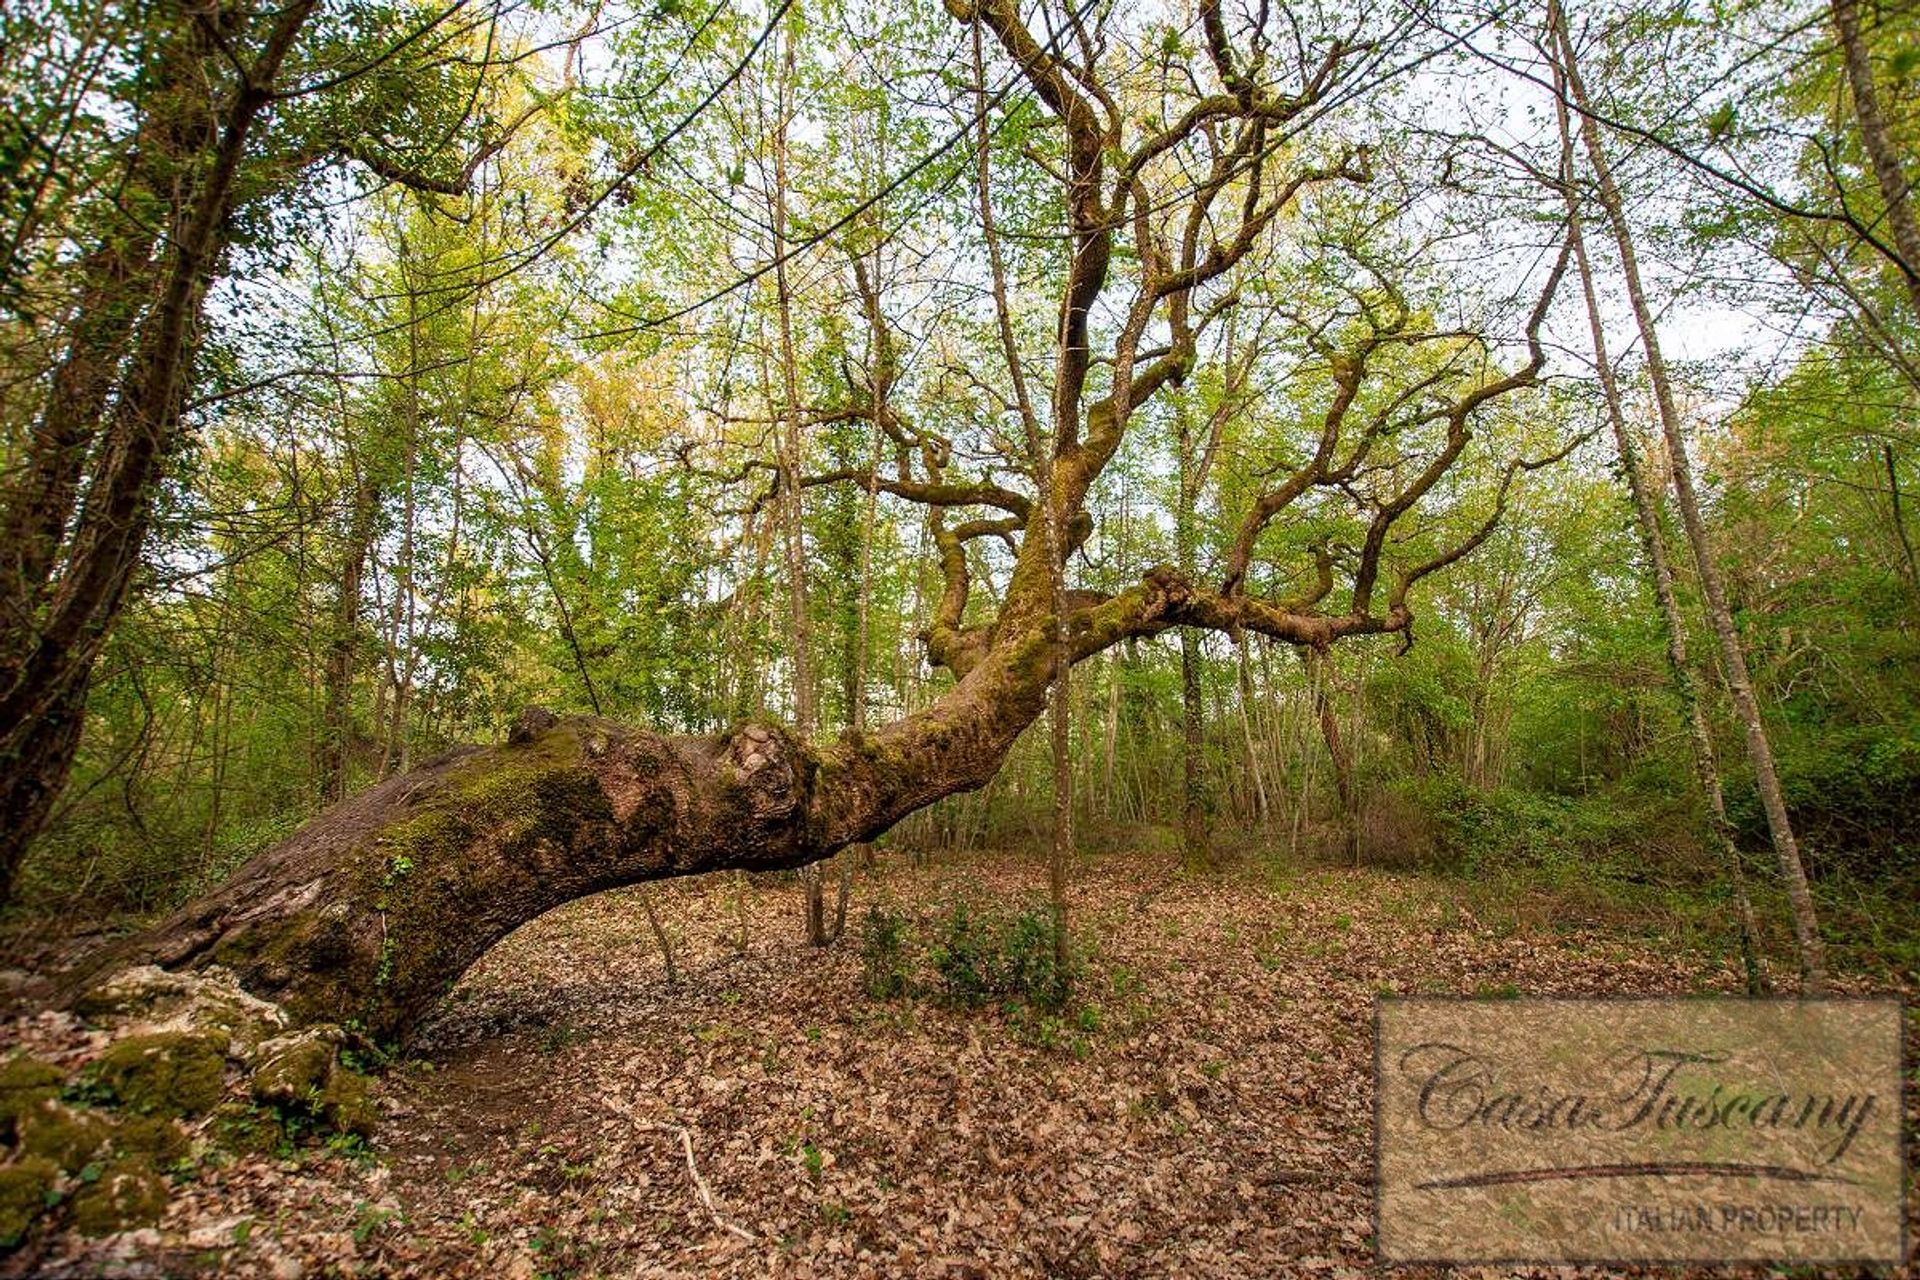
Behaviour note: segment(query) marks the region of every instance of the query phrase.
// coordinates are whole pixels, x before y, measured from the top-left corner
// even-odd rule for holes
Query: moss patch
[[[97,1180],[82,1186],[74,1195],[71,1202],[72,1226],[81,1234],[99,1236],[157,1222],[166,1209],[169,1197],[166,1182],[147,1160],[128,1158],[111,1164]]]
[[[475,914],[495,896],[531,893],[553,865],[563,861],[585,829],[614,827],[613,806],[587,760],[578,729],[562,725],[529,742],[479,754],[461,763],[408,820],[390,827],[366,850],[356,871],[360,892],[383,914],[384,944],[364,985],[356,991],[359,1023],[376,1039],[391,1036],[423,991],[437,996],[458,972],[448,957],[470,958]]]
[[[325,1122],[335,1130],[365,1138],[372,1136],[377,1118],[367,1078],[345,1068],[335,1069],[321,1098],[321,1115]]]
[[[309,1031],[267,1042],[261,1046],[260,1063],[251,1077],[250,1086],[253,1097],[262,1102],[282,1106],[300,1103],[316,1097],[324,1090],[333,1071],[336,1057],[335,1039],[320,1031]]]
[[[114,1134],[114,1126],[109,1118],[89,1110],[71,1107],[54,1100],[45,1100],[23,1114],[18,1121],[20,1147],[25,1154],[50,1160],[68,1173],[78,1172],[106,1147]]]
[[[55,1186],[59,1171],[52,1161],[29,1155],[0,1168],[0,1248],[16,1248],[23,1240],[36,1218],[46,1211],[55,1197]]]
[[[172,1165],[185,1158],[191,1150],[191,1143],[177,1121],[157,1116],[129,1118],[120,1125],[114,1136],[114,1145],[121,1153],[145,1156],[158,1166]]]
[[[214,1113],[211,1133],[221,1147],[238,1154],[276,1155],[287,1141],[286,1132],[278,1116],[271,1110],[236,1102],[222,1104]]]
[[[200,1154],[282,1155],[297,1146],[345,1135],[368,1136],[377,1118],[368,1081],[339,1062],[343,1030],[327,1023],[287,1032],[284,1011],[237,990],[228,975],[175,975],[154,971],[123,974],[103,985],[98,1010],[132,1014],[138,1022],[112,1021],[111,1038],[88,1066],[72,1071],[19,1052],[0,1056],[0,1255],[51,1231],[103,1237],[160,1222],[175,1192],[172,1178],[196,1176]],[[238,1073],[264,1105],[231,1096],[230,1065],[253,1066],[252,1077]]]
[[[251,1092],[257,1101],[274,1109],[286,1132],[301,1133],[315,1130],[371,1136],[376,1120],[368,1079],[340,1064],[335,1046],[339,1037],[328,1028],[319,1028],[264,1044],[261,1064],[252,1077]]]
[[[92,1079],[129,1111],[140,1115],[195,1116],[209,1112],[220,1101],[224,1084],[224,1045],[211,1036],[189,1033],[161,1033],[127,1038],[112,1045],[92,1068]]]
[[[56,1096],[63,1081],[63,1073],[57,1068],[25,1053],[16,1053],[0,1065],[0,1136],[11,1136],[15,1131],[16,1122],[23,1113],[40,1103]]]

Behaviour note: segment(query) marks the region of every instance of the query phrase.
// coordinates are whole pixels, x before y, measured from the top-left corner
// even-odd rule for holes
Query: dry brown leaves
[[[177,1201],[160,1231],[103,1242],[63,1241],[51,1274],[481,1276],[501,1280],[547,1276],[1349,1276],[1371,1273],[1372,1005],[1377,992],[1671,993],[1737,989],[1738,977],[1695,956],[1657,954],[1578,928],[1500,935],[1442,900],[1443,882],[1369,872],[1309,872],[1276,886],[1251,873],[1223,880],[1179,878],[1169,864],[1114,857],[1078,870],[1073,887],[1077,936],[1092,950],[1078,992],[1098,1013],[1048,1026],[926,999],[881,1003],[862,994],[857,937],[821,953],[802,946],[797,886],[748,888],[749,949],[735,953],[732,879],[648,888],[676,945],[683,982],[670,988],[635,890],[578,902],[521,930],[479,964],[383,1086],[379,1164],[316,1152],[296,1161],[248,1160],[206,1174]],[[912,869],[896,863],[858,883],[854,913],[883,897],[930,918],[934,903],[958,893],[1013,901],[1040,889],[1038,865],[1006,859]]]

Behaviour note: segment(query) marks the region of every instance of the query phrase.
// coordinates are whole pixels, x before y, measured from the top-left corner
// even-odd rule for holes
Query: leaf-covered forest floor
[[[46,1275],[701,1276],[1339,1276],[1371,1273],[1372,1006],[1377,993],[1577,994],[1737,992],[1740,976],[1721,958],[1539,901],[1496,914],[1460,906],[1447,880],[1374,871],[1236,869],[1217,877],[1183,877],[1171,860],[1112,855],[1077,868],[1072,890],[1084,966],[1068,1011],[955,1006],[930,993],[879,1001],[863,990],[859,917],[875,901],[906,910],[925,939],[953,900],[1018,903],[1041,892],[1043,866],[1011,855],[911,866],[894,856],[858,878],[847,938],[824,952],[802,944],[799,886],[717,878],[600,895],[526,926],[479,964],[378,1088],[382,1124],[369,1152],[338,1146],[205,1167],[183,1186],[159,1228],[91,1242],[70,1235],[0,1268]],[[0,1038],[71,1052],[78,1029],[49,1015],[0,1028]],[[681,981],[670,986],[640,898],[647,893],[674,943]],[[747,950],[737,950],[738,902],[746,917]]]

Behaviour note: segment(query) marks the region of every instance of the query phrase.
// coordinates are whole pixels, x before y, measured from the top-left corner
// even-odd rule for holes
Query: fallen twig
[[[687,1169],[699,1198],[715,1225],[745,1242],[754,1243],[758,1239],[752,1232],[726,1219],[719,1210],[712,1190],[697,1168],[690,1129],[684,1126],[642,1120],[629,1109],[601,1098],[602,1105],[639,1129],[657,1132],[670,1132],[678,1135],[685,1157]]]

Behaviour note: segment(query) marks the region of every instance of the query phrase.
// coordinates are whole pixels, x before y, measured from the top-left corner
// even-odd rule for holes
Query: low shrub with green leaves
[[[1598,876],[1630,880],[1644,877],[1646,829],[1662,830],[1682,844],[1692,841],[1690,818],[1663,809],[1660,800],[1632,799],[1617,792],[1587,796],[1560,796],[1506,787],[1481,792],[1450,778],[1432,776],[1403,786],[1434,825],[1436,869],[1474,874],[1502,870],[1523,871],[1553,882]],[[1677,873],[1683,869],[1684,857],[1671,868]]]
[[[860,924],[863,988],[870,997],[885,1000],[897,999],[910,993],[912,986],[911,922],[905,913],[891,906],[875,903],[869,907]]]
[[[999,999],[1024,1001],[1037,1007],[1057,1008],[1066,1002],[1071,989],[1071,965],[1064,971],[1055,960],[1052,913],[1043,905],[1029,904],[1014,912],[983,911],[966,902],[958,900],[942,916],[929,957],[944,997],[966,1005]]]
[[[985,906],[966,898],[955,898],[917,928],[911,915],[890,904],[871,905],[859,925],[863,989],[871,999],[892,1000],[923,992],[957,1005],[970,1006],[998,1001],[1057,1011],[1070,1001],[1075,964],[1062,970],[1056,959],[1053,916],[1042,901],[1011,907]],[[922,947],[915,935],[927,939]]]

